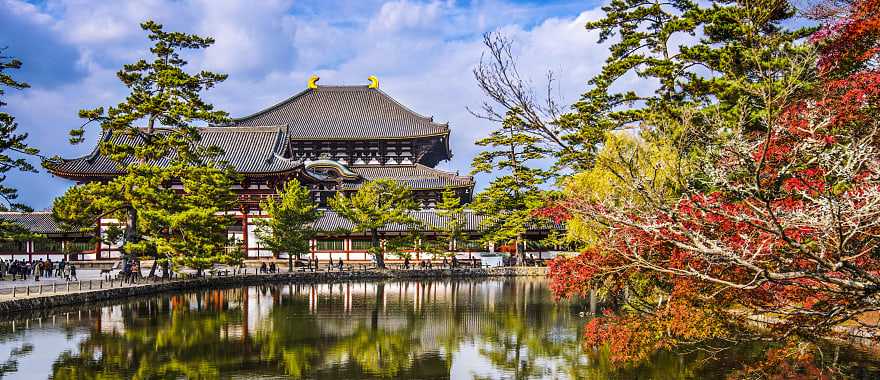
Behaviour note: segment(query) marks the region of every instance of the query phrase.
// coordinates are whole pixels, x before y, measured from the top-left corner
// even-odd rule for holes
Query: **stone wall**
[[[33,296],[28,298],[14,299],[0,302],[0,316],[6,316],[15,313],[65,306],[72,306],[110,301],[130,297],[147,295],[165,292],[177,292],[222,287],[245,286],[272,283],[326,283],[371,280],[411,279],[465,278],[528,276],[546,276],[546,268],[538,267],[501,267],[499,268],[411,270],[392,270],[380,271],[376,270],[341,272],[301,272],[269,274],[259,274],[212,277],[143,284],[138,286],[85,291],[55,295]]]

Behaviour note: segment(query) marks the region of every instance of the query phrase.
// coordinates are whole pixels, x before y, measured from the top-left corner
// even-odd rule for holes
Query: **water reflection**
[[[755,354],[747,348],[723,361],[705,361],[694,355],[657,354],[650,365],[615,370],[600,351],[585,355],[579,343],[580,329],[585,320],[577,316],[583,304],[552,304],[545,281],[539,279],[497,279],[481,281],[449,281],[319,284],[297,284],[227,289],[140,299],[119,304],[0,324],[0,355],[9,353],[6,363],[0,361],[0,378],[110,379],[117,378],[157,379],[168,378],[295,378],[340,379],[403,378],[426,379],[460,378],[513,379],[556,378],[598,379],[611,378],[688,378],[717,377],[739,366],[738,362]]]

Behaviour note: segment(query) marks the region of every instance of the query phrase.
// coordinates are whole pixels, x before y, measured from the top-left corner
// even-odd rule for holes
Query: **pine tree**
[[[411,214],[418,206],[412,195],[411,190],[408,186],[389,179],[378,179],[364,183],[354,194],[347,196],[341,192],[329,200],[330,207],[341,216],[352,222],[354,226],[353,232],[369,232],[371,236],[371,246],[370,253],[374,255],[377,266],[381,269],[385,269],[384,254],[379,243],[379,229],[394,224],[416,226],[420,224]]]
[[[293,258],[294,254],[299,260],[301,254],[309,251],[309,241],[315,234],[315,230],[312,224],[320,218],[322,214],[307,188],[301,185],[298,180],[294,179],[285,184],[277,193],[278,197],[272,197],[260,204],[260,209],[268,215],[269,219],[258,219],[256,233],[262,243],[277,256],[279,253],[286,252],[288,256],[289,271],[293,271]]]
[[[24,172],[36,172],[35,168],[27,161],[26,157],[37,155],[39,150],[27,145],[26,140],[28,135],[24,133],[18,133],[14,116],[8,113],[0,111],[0,200],[0,211],[22,211],[27,212],[32,211],[29,207],[17,201],[18,195],[17,189],[4,185],[7,173],[13,170]],[[2,99],[5,94],[5,87],[19,90],[29,88],[28,84],[16,80],[6,71],[12,69],[19,69],[23,63],[19,60],[4,56],[0,49],[0,108],[8,104]],[[0,221],[0,239],[13,239],[28,233],[23,227],[8,221]]]
[[[517,110],[508,112],[500,128],[494,131],[487,137],[476,142],[480,146],[489,147],[489,149],[478,154],[474,159],[472,165],[472,174],[481,173],[506,173],[493,179],[487,188],[476,196],[473,208],[485,217],[480,225],[485,228],[484,241],[489,242],[513,242],[516,247],[515,257],[518,265],[524,262],[523,242],[524,236],[529,226],[538,222],[534,211],[543,205],[543,193],[539,186],[545,183],[549,175],[548,171],[527,166],[530,162],[544,157],[546,150],[539,146],[539,139],[525,131],[527,124],[520,117]]]
[[[441,219],[442,225],[439,230],[439,234],[437,242],[436,252],[446,256],[450,251],[454,255],[455,249],[455,245],[463,245],[467,243],[467,235],[463,232],[466,224],[465,213],[465,208],[458,193],[453,188],[446,188],[442,193],[442,197],[441,201],[437,206],[437,214]]]
[[[71,142],[75,144],[83,141],[85,126],[98,122],[105,137],[99,144],[100,153],[114,161],[124,173],[105,183],[93,182],[71,188],[53,203],[54,216],[63,223],[84,228],[103,218],[114,218],[125,222],[123,251],[127,257],[149,256],[202,270],[214,263],[226,261],[227,229],[232,220],[222,214],[237,200],[230,187],[238,181],[233,169],[217,161],[219,148],[201,145],[197,123],[221,124],[228,120],[227,112],[217,110],[201,99],[201,93],[226,79],[227,75],[204,71],[192,75],[183,70],[187,62],[180,57],[181,50],[206,48],[214,43],[214,39],[177,32],[166,32],[160,24],[148,20],[140,25],[154,44],[150,50],[154,58],[150,61],[143,59],[124,66],[116,75],[130,91],[125,100],[106,110],[102,107],[80,111],[80,116],[87,121],[84,125],[71,131]]]

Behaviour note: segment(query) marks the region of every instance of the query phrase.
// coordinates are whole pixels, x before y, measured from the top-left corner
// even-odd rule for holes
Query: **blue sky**
[[[501,31],[515,39],[522,72],[540,89],[548,69],[560,79],[560,95],[571,103],[585,90],[587,80],[598,71],[607,54],[607,48],[597,44],[597,33],[584,30],[584,23],[602,15],[598,1],[396,1],[189,0],[97,1],[77,0],[50,0],[42,1],[0,0],[0,47],[7,47],[5,54],[20,58],[25,66],[12,74],[33,87],[22,91],[9,90],[6,110],[17,118],[20,130],[30,133],[30,142],[48,156],[75,157],[89,152],[97,138],[94,129],[84,145],[71,146],[67,142],[67,131],[79,123],[76,110],[116,104],[126,95],[114,74],[122,65],[147,55],[148,42],[137,24],[150,18],[166,25],[166,29],[214,36],[217,44],[190,59],[191,70],[206,69],[230,74],[229,80],[206,94],[206,98],[235,117],[252,113],[304,89],[309,75],[320,74],[322,84],[365,84],[369,75],[379,76],[381,89],[416,111],[450,123],[454,158],[438,167],[467,173],[477,147],[472,143],[492,129],[491,123],[470,116],[465,107],[477,108],[483,98],[470,73],[483,51],[480,40],[484,32]],[[20,189],[20,199],[36,209],[45,209],[73,183],[51,176],[43,170],[38,174],[10,173],[8,182]],[[480,188],[489,180],[487,176],[477,177]]]

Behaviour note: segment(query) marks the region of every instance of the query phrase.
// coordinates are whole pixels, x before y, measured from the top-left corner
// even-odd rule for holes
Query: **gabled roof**
[[[401,104],[377,88],[370,88],[366,86],[319,86],[315,88],[309,88],[273,106],[249,116],[236,119],[230,125],[242,126],[288,125],[290,139],[326,139],[343,140],[366,139],[398,139],[437,136],[447,136],[449,132],[448,124],[435,123],[432,118],[420,115]]]
[[[364,166],[354,166],[349,168],[362,177],[367,180],[371,180],[383,178],[393,179],[407,184],[414,189],[443,189],[447,187],[474,187],[474,179],[470,176],[461,176],[457,174],[444,171],[419,164],[413,165]],[[348,184],[348,188],[358,188],[361,184]]]
[[[0,212],[0,219],[6,220],[17,224],[32,233],[38,233],[42,234],[67,232],[69,231],[63,231],[59,225],[55,222],[51,212],[41,211],[35,212]]]
[[[302,163],[282,157],[287,147],[287,127],[212,127],[200,128],[201,139],[199,146],[216,146],[223,150],[223,154],[215,160],[227,162],[238,172],[247,175],[269,174],[294,170],[301,167]],[[103,156],[97,145],[90,154],[82,157],[47,163],[47,168],[54,174],[64,177],[112,176],[124,173],[124,167],[133,162],[134,158],[129,158],[120,163]],[[108,133],[103,133],[100,142],[111,141],[118,143],[131,143],[134,137],[122,136],[112,136]],[[156,163],[160,165],[167,165],[169,159],[163,158]]]

